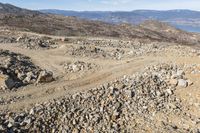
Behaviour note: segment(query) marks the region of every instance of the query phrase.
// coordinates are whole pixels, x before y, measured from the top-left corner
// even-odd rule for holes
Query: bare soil
[[[31,58],[32,62],[38,66],[44,68],[53,72],[56,80],[50,83],[35,85],[31,85],[23,87],[15,91],[4,92],[0,92],[0,98],[6,99],[8,100],[14,97],[19,97],[18,99],[8,104],[4,105],[0,105],[0,110],[9,110],[13,112],[18,112],[18,111],[31,108],[33,105],[53,99],[56,99],[69,94],[77,92],[82,92],[92,88],[94,88],[108,82],[113,81],[125,75],[130,75],[139,72],[147,66],[159,63],[169,62],[174,63],[179,65],[184,64],[200,64],[200,58],[198,55],[190,56],[185,55],[180,55],[179,49],[173,49],[173,43],[171,50],[169,46],[169,48],[161,53],[150,53],[147,55],[133,57],[124,58],[120,60],[116,60],[111,58],[94,58],[91,56],[73,56],[65,53],[70,50],[69,49],[70,46],[80,46],[76,44],[60,42],[59,47],[55,49],[45,50],[34,50],[24,49],[20,47],[16,44],[0,44],[0,49],[8,50],[13,52],[20,53]],[[182,100],[185,105],[194,116],[200,116],[200,93],[199,88],[200,78],[200,74],[194,74],[188,73],[187,76],[193,83],[193,85],[186,88],[178,88],[175,93]],[[100,67],[94,71],[85,73],[82,76],[71,73],[70,75],[67,75],[62,65],[63,62],[70,61],[78,61],[82,61],[87,63],[91,63],[95,64]],[[183,119],[178,117],[169,115],[168,119],[177,125],[181,126],[180,123],[176,123],[176,121]],[[157,114],[156,117],[159,125],[163,118],[164,120],[163,114]],[[109,50],[111,47],[104,47],[105,50]],[[190,48],[185,46],[186,48],[190,49]]]

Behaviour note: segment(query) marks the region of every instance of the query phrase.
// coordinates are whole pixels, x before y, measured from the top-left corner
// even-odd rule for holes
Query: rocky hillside
[[[37,12],[19,8],[11,5],[5,4],[1,4],[0,18],[0,22],[1,26],[15,28],[20,28],[18,29],[34,32],[45,34],[55,35],[70,36],[96,36],[117,37],[140,38],[160,41],[175,42],[186,44],[199,44],[199,35],[195,35],[191,33],[187,33],[176,29],[166,24],[161,23],[156,21],[148,21],[138,26],[134,26],[130,24],[111,24],[103,22],[86,20],[74,17],[66,17],[57,15],[45,14]]]
[[[120,12],[122,11],[112,12],[108,11],[100,12],[93,11],[85,12],[81,12],[71,11],[59,10],[50,9],[46,10],[39,10],[44,13],[58,14],[66,16],[74,16],[88,19],[93,20],[98,20],[111,23],[120,23],[125,22],[129,23],[136,24],[143,22],[147,20],[153,20],[151,19],[158,20],[163,22],[167,22],[181,29],[194,32],[200,32],[200,22],[199,24],[200,18],[200,12],[196,11],[188,10],[172,10],[166,11],[146,10],[138,10],[127,12],[129,11]]]

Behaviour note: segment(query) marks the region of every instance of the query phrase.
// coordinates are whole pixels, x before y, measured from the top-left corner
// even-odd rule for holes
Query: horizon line
[[[185,9],[168,9],[164,10],[154,9],[141,9],[127,10],[78,10],[64,9],[50,8],[45,8],[41,9],[28,9],[30,10],[35,10],[39,11],[44,10],[54,10],[67,11],[82,12],[126,12],[141,11],[177,11],[175,10],[179,11],[177,10],[182,11],[195,11],[200,12],[200,10]],[[29,8],[25,8],[27,9]]]
[[[186,10],[184,11],[193,11],[200,12],[200,10],[191,9],[183,8],[166,9],[162,10],[163,9],[155,9],[141,8],[130,10],[79,10],[67,9],[51,8],[47,8],[33,9],[25,7],[18,6],[11,3],[7,3],[1,2],[0,3],[5,4],[7,4],[17,7],[24,9],[35,11],[48,10],[54,10],[67,11],[82,12],[126,12],[141,11],[177,11],[175,10],[179,11],[178,10],[182,11]]]

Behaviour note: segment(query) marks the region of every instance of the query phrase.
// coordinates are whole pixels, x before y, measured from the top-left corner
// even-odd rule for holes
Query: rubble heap
[[[173,73],[180,74],[177,78],[184,77],[183,72],[179,72],[180,69],[176,66],[163,64],[158,66],[148,67],[144,72],[131,76],[125,76],[125,77],[89,90],[84,92],[81,92],[66,96],[62,98],[35,105],[32,109],[19,113],[0,113],[0,131],[9,132],[71,132],[75,133],[82,132],[132,132],[136,131],[145,132],[149,131],[160,132],[199,132],[198,125],[199,127],[198,119],[190,114],[185,114],[184,110],[185,110],[180,99],[178,99],[174,92],[176,87],[167,82],[168,76],[172,76]],[[167,120],[168,115],[174,115],[181,118],[185,121],[191,119],[195,122],[188,128],[184,128]],[[161,123],[155,118],[164,112],[166,118]]]
[[[77,47],[72,47],[68,50],[66,54],[68,54],[74,56],[92,57],[93,58],[100,58],[115,59],[120,60],[125,55],[125,51],[120,49],[106,50],[103,49],[95,46],[79,46]]]
[[[52,73],[45,70],[43,70],[37,66],[36,66],[31,62],[30,58],[23,55],[14,53],[6,50],[0,50],[0,81],[1,89],[11,89],[20,87],[28,84],[32,84],[38,82],[38,83],[41,82],[41,77],[45,78],[45,79],[49,78],[48,82],[49,80],[50,82],[53,78],[53,74]],[[50,77],[52,78],[50,81]]]
[[[94,69],[97,68],[97,65],[96,65],[92,63],[88,63],[81,61],[74,61],[76,62],[72,62],[64,63],[63,66],[67,74],[68,73],[76,73],[82,71],[89,71]]]
[[[12,36],[14,37],[8,36],[10,37],[4,36],[0,36],[0,43],[17,43],[21,46],[20,47],[28,49],[51,49],[56,48],[58,47],[57,43],[50,38],[48,37],[41,37],[35,36],[23,35],[18,37],[16,36]]]

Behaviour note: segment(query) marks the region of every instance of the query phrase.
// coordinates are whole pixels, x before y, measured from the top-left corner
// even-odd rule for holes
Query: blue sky
[[[0,0],[0,2],[13,4],[20,7],[31,9],[55,9],[72,10],[76,10],[80,11],[84,10],[89,11],[104,11],[108,10],[110,11],[125,10],[127,11],[139,9],[150,9],[159,10],[180,9],[184,9],[199,10],[200,12],[200,0]]]

